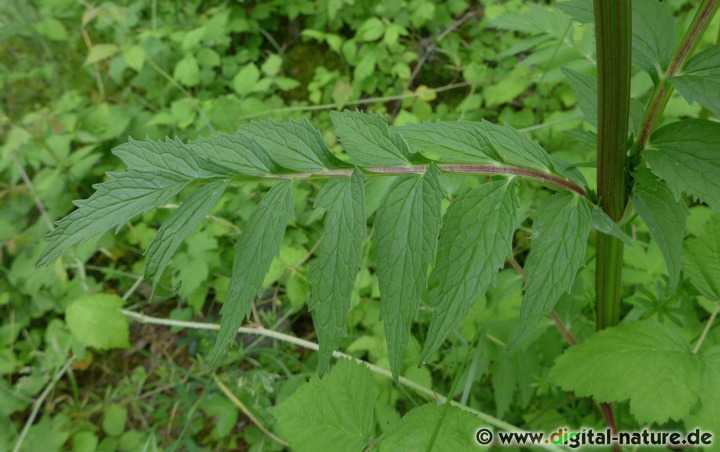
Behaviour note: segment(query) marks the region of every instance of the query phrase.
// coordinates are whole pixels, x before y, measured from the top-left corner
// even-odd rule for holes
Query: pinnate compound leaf
[[[656,422],[662,424],[671,418],[678,420],[687,415],[698,399],[701,373],[701,358],[692,354],[687,342],[678,330],[670,326],[648,320],[610,328],[596,334],[580,344],[569,348],[557,359],[550,373],[550,379],[564,389],[575,392],[576,396],[593,397],[596,401],[606,403],[630,400],[630,411],[641,424]]]
[[[591,210],[592,224],[593,228],[607,235],[612,236],[621,240],[627,245],[631,247],[633,246],[631,239],[620,228],[617,223],[610,218],[598,205],[592,205]]]
[[[95,236],[103,234],[114,227],[120,227],[131,219],[165,203],[187,185],[188,180],[170,174],[166,175],[130,171],[123,173],[108,173],[108,181],[93,186],[96,191],[89,199],[75,202],[77,209],[58,222],[58,227],[45,237],[50,242],[41,255],[37,265],[46,265],[54,261],[64,252],[75,244],[82,243]]]
[[[664,257],[668,269],[670,290],[673,294],[679,281],[682,262],[682,243],[685,231],[688,209],[681,201],[677,201],[667,186],[647,169],[639,169],[633,174],[635,182],[630,198],[635,209],[648,228],[652,237],[658,245]]]
[[[712,300],[720,300],[720,216],[714,215],[707,221],[702,230],[696,237],[687,239],[684,244],[683,257],[683,271],[686,276],[702,295]]]
[[[225,134],[218,134],[207,137],[201,137],[188,143],[188,147],[199,156],[206,160],[215,162],[237,173],[252,176],[261,176],[278,172],[277,164],[272,159],[268,151],[253,138],[241,133],[233,135]]]
[[[716,45],[692,57],[683,68],[680,74],[668,79],[689,103],[697,102],[713,112],[716,117],[720,117],[720,45]]]
[[[312,290],[308,304],[313,314],[320,348],[318,368],[321,376],[327,368],[333,350],[337,349],[341,340],[346,334],[347,319],[351,301],[352,290],[360,264],[361,251],[366,232],[365,200],[362,174],[356,168],[351,177],[331,180],[322,188],[315,201],[315,208],[326,208],[325,227],[317,258],[311,265],[309,274]]]
[[[150,244],[145,254],[146,258],[144,272],[145,279],[151,282],[154,288],[158,284],[164,270],[173,255],[184,239],[196,229],[200,223],[209,213],[227,188],[229,181],[214,181],[201,186],[186,199],[178,208],[163,224]]]
[[[438,422],[442,422],[434,442],[432,450],[445,451],[472,451],[480,449],[474,436],[482,422],[476,415],[455,406],[447,407],[430,402],[415,408],[407,413],[396,428],[380,437],[377,446],[379,451],[403,451],[412,452],[426,449],[430,443]]]
[[[421,297],[426,285],[428,271],[434,260],[442,213],[441,208],[442,193],[438,179],[439,171],[434,165],[423,176],[408,174],[399,176],[389,189],[377,212],[375,223],[375,254],[381,299],[380,316],[384,321],[391,369],[396,380],[402,369],[403,353],[408,344],[411,325],[416,318]]]
[[[337,135],[340,139],[347,153],[355,164],[368,167],[377,166],[394,166],[427,161],[419,155],[411,153],[407,143],[398,132],[389,130],[386,117],[374,113],[368,114],[357,111],[345,111],[341,112],[332,111],[330,115]]]
[[[321,171],[325,169],[344,168],[350,167],[330,152],[319,131],[304,118],[302,121],[291,120],[286,122],[278,122],[273,120],[265,121],[255,121],[240,128],[240,133],[247,134],[251,136],[267,150],[275,161],[292,170],[303,172]]]
[[[369,370],[365,365],[342,359],[335,364],[331,372],[322,379],[316,376],[312,377],[309,382],[299,388],[279,405],[271,409],[284,439],[288,442],[294,451],[303,452],[341,450],[367,450],[373,434],[374,382]]]
[[[597,128],[597,78],[593,76],[582,74],[563,66],[561,70],[567,78],[574,92],[579,104],[580,110],[583,112],[586,122]]]
[[[488,287],[494,282],[499,268],[503,266],[506,258],[512,254],[512,239],[515,228],[517,204],[514,179],[489,182],[460,196],[450,205],[443,219],[436,263],[431,277],[439,283],[433,292],[431,304],[433,315],[420,359],[421,363],[438,350],[449,333],[457,327],[467,314],[473,303],[485,294]]]
[[[664,180],[677,197],[683,192],[696,196],[720,213],[720,123],[698,119],[693,119],[672,123],[661,128],[652,135],[650,148],[642,153],[654,173]]]
[[[168,175],[173,177],[191,179],[227,177],[233,174],[230,170],[219,165],[205,160],[196,152],[178,139],[172,140],[168,138],[164,141],[138,141],[131,138],[126,142],[113,149],[113,153],[121,159],[129,171],[143,172]]]
[[[221,324],[210,362],[215,362],[223,350],[235,339],[238,329],[249,314],[255,297],[260,295],[264,278],[268,271],[274,257],[278,255],[287,223],[293,216],[293,205],[292,186],[290,181],[282,181],[270,189],[251,215],[238,240],[233,265],[231,278],[227,291],[226,299],[221,309]]]
[[[540,321],[555,305],[563,293],[570,291],[578,271],[584,262],[587,240],[592,224],[591,212],[584,200],[570,193],[556,193],[544,202],[539,208],[534,221],[530,252],[524,266],[527,277],[524,295],[520,311],[520,323],[509,348],[515,347],[529,336]]]
[[[85,345],[99,349],[122,348],[130,348],[128,320],[120,311],[125,301],[116,295],[108,294],[91,294],[73,301],[67,309],[65,316],[69,328],[75,337]]]
[[[430,158],[436,158],[440,161],[451,163],[466,163],[493,164],[501,161],[500,157],[477,127],[475,122],[462,121],[444,121],[432,123],[414,124],[408,124],[390,129],[397,131],[403,136],[410,146]]]
[[[632,0],[632,24],[633,36],[632,40],[633,50],[632,55],[633,63],[648,73],[656,82],[668,66],[675,48],[675,21],[667,6],[666,2],[660,2],[656,0]]]

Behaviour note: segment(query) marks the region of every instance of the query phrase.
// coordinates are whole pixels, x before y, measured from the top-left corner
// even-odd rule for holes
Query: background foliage
[[[23,441],[23,449],[132,450],[157,447],[173,449],[224,448],[275,450],[283,447],[263,429],[297,440],[290,419],[280,431],[276,426],[303,397],[313,397],[314,383],[295,390],[318,370],[318,355],[297,346],[251,335],[221,356],[219,367],[208,367],[216,332],[133,323],[113,307],[173,320],[216,323],[228,288],[235,241],[269,185],[248,183],[223,195],[209,217],[180,247],[161,283],[177,292],[158,291],[151,300],[151,287],[143,281],[144,250],[178,203],[169,203],[93,243],[84,244],[49,267],[33,269],[52,221],[71,211],[73,199],[87,198],[106,172],[122,169],[111,148],[132,138],[177,136],[185,140],[234,130],[254,119],[310,118],[333,149],[339,147],[331,126],[330,111],[353,107],[389,115],[394,126],[438,119],[488,120],[522,129],[556,156],[576,164],[592,187],[595,171],[582,163],[594,161],[594,144],[581,117],[592,123],[592,99],[584,90],[595,63],[593,30],[540,3],[450,0],[375,1],[353,0],[226,2],[190,1],[81,2],[66,0],[7,0],[0,5],[1,171],[0,200],[0,449],[12,449],[29,417],[35,421]],[[560,426],[603,425],[602,416],[589,399],[564,392],[549,370],[567,343],[547,317],[529,340],[511,351],[505,350],[519,321],[522,277],[537,208],[552,192],[524,182],[520,184],[513,258],[435,358],[416,368],[430,321],[425,298],[401,366],[406,379],[445,395],[454,387],[457,401],[524,428],[550,430]],[[625,247],[624,318],[644,321],[688,341],[704,324],[718,295],[716,281],[702,282],[703,244],[719,235],[712,211],[689,197],[687,275],[670,282],[659,246],[639,219],[630,223],[633,247]],[[321,185],[311,182],[294,186],[294,216],[263,285],[266,294],[251,315],[256,324],[315,342],[309,304],[308,270],[322,232],[322,216],[312,208]],[[375,403],[355,407],[364,413],[359,438],[386,438],[380,443],[401,447],[398,429],[439,416],[428,407],[401,421],[401,417],[429,398],[389,379],[342,365],[329,382],[355,377]],[[347,337],[340,342],[342,351],[387,369],[390,364],[378,300],[380,283],[374,271],[377,252],[367,239],[359,255],[362,265],[353,293]],[[558,315],[580,341],[593,334],[593,238],[572,289],[555,307]],[[714,417],[712,413],[683,406],[686,423],[676,416],[678,406],[637,407],[632,400],[615,408],[620,428],[634,429],[666,412],[664,428],[679,428]],[[633,78],[632,130],[641,120],[643,103],[653,87],[651,75],[639,70]],[[444,209],[479,179],[441,177]],[[675,95],[667,108],[666,120],[711,114]],[[367,185],[366,205],[369,216],[376,211],[389,182],[378,179]],[[666,1],[681,29],[691,20],[693,1]],[[708,49],[720,31],[716,20],[697,49]],[[628,345],[620,328],[612,337],[596,336],[592,345],[606,340]],[[676,382],[691,389],[709,383],[691,375]],[[109,321],[96,325],[85,316],[94,310]],[[705,348],[720,344],[717,328],[707,338]],[[610,398],[630,397],[607,388]],[[455,424],[469,422],[460,412]]]

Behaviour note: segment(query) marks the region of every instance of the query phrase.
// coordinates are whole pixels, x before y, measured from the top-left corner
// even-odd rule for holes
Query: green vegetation
[[[717,0],[643,0],[538,2],[485,0],[172,2],[145,0],[98,4],[65,0],[8,0],[0,5],[0,131],[0,377],[0,450],[328,450],[475,450],[477,429],[544,431],[580,427],[720,432],[720,331],[715,320],[720,306],[720,44]]]

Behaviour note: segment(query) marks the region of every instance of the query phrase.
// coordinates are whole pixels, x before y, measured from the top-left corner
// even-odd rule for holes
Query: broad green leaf
[[[261,72],[254,63],[247,64],[235,74],[232,85],[235,91],[241,96],[245,96],[251,93],[257,89],[258,82],[260,82]]]
[[[449,207],[444,217],[438,248],[438,254],[432,278],[438,284],[432,295],[431,305],[433,314],[423,351],[420,359],[421,363],[438,350],[449,333],[456,328],[465,317],[473,303],[485,294],[486,290],[494,281],[499,268],[503,267],[506,257],[512,254],[512,240],[515,228],[517,204],[514,179],[489,182],[459,196]]]
[[[652,135],[650,148],[643,154],[654,173],[664,180],[677,197],[681,191],[696,196],[720,213],[720,123],[697,119],[676,122],[663,127]]]
[[[595,150],[597,146],[597,134],[594,132],[587,131],[580,129],[573,129],[575,130],[562,131],[567,135],[573,140],[583,145],[589,149]]]
[[[696,237],[688,239],[684,242],[683,259],[683,272],[690,281],[700,292],[704,296],[712,300],[720,300],[720,218],[717,214],[707,221],[702,230]]]
[[[498,54],[498,58],[503,59],[537,48],[542,44],[552,40],[552,36],[545,34],[539,34],[528,37],[509,47],[505,48]],[[467,81],[472,82],[483,77],[471,77],[472,72],[465,71],[466,76],[465,77]]]
[[[282,57],[276,54],[271,54],[265,61],[261,66],[261,69],[264,74],[268,76],[276,76],[280,72],[283,62]]]
[[[558,14],[545,6],[532,3],[526,4],[528,11],[521,13],[507,13],[490,21],[490,25],[500,29],[532,34],[547,34],[561,39],[570,23],[568,17],[562,14]]]
[[[290,445],[294,451],[307,452],[339,450],[364,450],[369,448],[373,433],[374,382],[369,370],[365,365],[342,359],[335,365],[330,373],[322,378],[314,376],[280,404],[271,409],[283,437]]]
[[[398,132],[389,130],[386,117],[372,113],[368,114],[357,111],[345,111],[341,112],[331,111],[330,115],[337,135],[340,139],[346,152],[354,163],[364,166],[382,166],[405,165],[419,160],[417,156],[413,156],[410,151],[406,142]]]
[[[96,434],[90,431],[81,431],[74,434],[72,438],[72,452],[96,452],[99,440]]]
[[[124,303],[122,299],[116,295],[106,294],[87,295],[72,302],[66,311],[65,318],[69,329],[80,342],[88,346],[99,349],[122,348],[129,348],[129,328],[127,319],[120,311]]]
[[[381,38],[385,31],[385,24],[379,19],[375,17],[369,17],[357,30],[354,39],[358,42],[370,42],[375,41]]]
[[[716,45],[692,57],[683,68],[680,74],[668,79],[689,103],[697,102],[712,111],[716,117],[720,117],[720,45]]]
[[[393,176],[389,177],[376,177],[370,178],[366,181],[365,186],[366,212],[367,216],[370,217],[376,212],[390,187],[395,181],[396,177]]]
[[[215,181],[201,186],[187,198],[169,218],[165,221],[148,247],[146,254],[144,274],[146,280],[151,282],[153,287],[157,286],[165,268],[173,255],[184,239],[196,229],[200,223],[209,213],[227,188],[229,181]]]
[[[255,297],[260,295],[263,280],[274,258],[279,252],[286,225],[293,215],[293,203],[292,186],[290,181],[282,181],[270,189],[251,215],[238,240],[232,270],[232,274],[225,299],[221,311],[222,318],[220,330],[212,355],[211,362],[216,361],[222,351],[235,339],[238,329],[249,314]]]
[[[173,73],[173,77],[180,83],[186,86],[197,86],[200,82],[200,70],[197,61],[192,53],[188,53],[176,64]]]
[[[630,114],[629,118],[628,131],[630,135],[637,135],[638,131],[641,129],[645,110],[644,104],[635,98],[630,98]]]
[[[509,346],[514,347],[527,338],[545,315],[552,309],[563,293],[570,292],[577,272],[584,263],[587,240],[592,224],[591,213],[585,202],[578,196],[566,192],[555,194],[545,201],[539,208],[534,221],[530,252],[523,267],[527,275],[524,295],[520,311],[520,323]]]
[[[558,2],[553,4],[553,7],[563,12],[568,15],[576,21],[582,24],[594,23],[593,0],[569,0],[571,1]]]
[[[569,348],[557,359],[550,373],[550,379],[564,389],[573,392],[580,397],[593,397],[596,401],[606,403],[630,400],[630,411],[641,424],[656,422],[662,424],[671,418],[678,420],[684,417],[697,402],[700,383],[701,361],[698,356],[692,354],[688,344],[681,333],[673,327],[648,320],[610,328],[596,334],[580,344]]]
[[[438,423],[443,419],[433,445],[432,450],[443,451],[475,451],[480,449],[475,438],[476,432],[483,423],[476,415],[455,406],[446,407],[432,402],[424,404],[409,411],[402,419],[397,427],[381,436],[378,441],[377,447],[379,451],[402,451],[413,452],[427,449]]]
[[[272,120],[266,121],[255,121],[240,128],[240,132],[250,135],[269,151],[274,160],[284,167],[297,171],[304,172],[320,171],[327,169],[350,167],[331,153],[319,132],[306,118],[301,121],[292,120],[285,122],[279,122]]]
[[[682,245],[688,212],[687,207],[680,201],[676,200],[666,185],[658,179],[647,169],[639,169],[633,174],[635,182],[630,198],[635,209],[640,217],[647,225],[651,235],[663,254],[668,269],[670,290],[673,294],[679,281],[682,262]]]
[[[67,30],[62,22],[54,18],[51,17],[40,20],[35,23],[35,30],[42,36],[57,41],[68,41],[68,34]]]
[[[534,349],[509,352],[500,352],[493,357],[492,386],[498,418],[503,418],[506,414],[514,400],[519,399],[520,407],[526,407],[534,395],[533,384],[536,372],[540,365],[539,357]],[[488,295],[489,304],[500,303],[504,304],[522,294],[522,278],[518,275],[512,275],[512,270],[500,273],[501,277],[511,275],[510,278],[504,278],[490,293],[494,293],[494,297],[500,295],[500,299],[492,298]],[[489,330],[490,334],[503,341],[502,337],[497,337],[498,331],[506,330],[516,322],[516,311],[513,305],[503,310],[511,319],[497,322],[494,326],[495,331]],[[496,322],[491,318],[483,323],[488,326]],[[503,337],[512,332],[503,331]],[[510,294],[505,293],[508,289]]]
[[[621,240],[629,246],[633,246],[632,240],[621,230],[617,223],[610,218],[598,205],[591,205],[591,215],[593,228],[603,233],[617,238]]]
[[[137,45],[133,45],[123,49],[123,57],[128,66],[138,72],[142,69],[147,58],[147,54],[145,50],[142,46]]]
[[[233,135],[219,134],[190,141],[187,146],[198,156],[208,161],[213,162],[238,173],[250,176],[261,176],[278,172],[276,164],[270,157],[269,153],[252,137],[241,133]]]
[[[703,362],[703,368],[700,383],[699,395],[700,405],[692,414],[685,419],[685,425],[689,427],[699,426],[705,431],[717,432],[720,431],[720,391],[717,390],[720,386],[720,345],[716,345],[701,352],[700,357]],[[717,450],[717,441],[716,436],[713,436],[713,447],[704,450]]]
[[[518,373],[510,356],[503,356],[494,361],[492,373],[492,381],[493,393],[498,417],[502,418],[504,416],[511,404],[517,383],[513,377]]]
[[[389,189],[377,212],[375,223],[375,254],[381,299],[380,316],[384,322],[391,368],[395,380],[402,370],[403,354],[408,344],[412,322],[416,319],[419,302],[426,285],[428,271],[434,260],[442,213],[441,208],[442,193],[438,180],[439,170],[432,165],[424,176],[409,174],[399,176]]]
[[[200,153],[178,139],[172,140],[168,138],[164,141],[138,141],[131,138],[127,142],[115,147],[112,152],[121,159],[129,171],[166,174],[173,177],[189,179],[220,177],[226,177],[233,175],[231,171],[216,164],[202,158]]]
[[[656,81],[658,80],[668,66],[675,48],[675,21],[667,6],[666,2],[660,2],[656,0],[632,0],[633,55],[632,53],[633,63],[645,71]]]
[[[574,92],[579,104],[579,106],[587,122],[594,127],[597,127],[597,78],[593,76],[582,74],[568,68],[564,67],[560,68],[567,78]]]
[[[84,64],[87,65],[99,62],[108,58],[116,54],[120,49],[117,45],[111,44],[97,44],[92,47],[89,52]]]
[[[522,133],[508,125],[498,126],[484,120],[476,125],[480,133],[485,135],[489,143],[501,158],[501,162],[505,164],[525,167],[548,173],[554,172],[554,167],[551,159],[548,153],[535,142]]]
[[[445,121],[441,122],[417,124],[408,124],[390,129],[399,132],[411,147],[429,158],[435,158],[445,163],[465,163],[494,164],[501,161],[500,157],[490,145],[474,123],[469,121]]]
[[[58,222],[58,227],[45,237],[50,242],[41,255],[37,265],[45,265],[54,261],[64,252],[73,245],[84,242],[95,236],[103,234],[115,226],[119,228],[132,218],[145,213],[151,209],[163,204],[182,190],[189,181],[170,174],[164,175],[131,171],[123,173],[108,173],[108,181],[92,186],[97,190],[89,199],[75,202],[77,209]]]
[[[105,409],[104,416],[102,423],[102,427],[106,434],[112,436],[120,436],[125,431],[128,413],[127,409],[121,405],[117,404],[111,404]]]
[[[315,199],[315,207],[326,209],[325,228],[317,258],[310,268],[309,279],[312,285],[312,291],[308,304],[313,314],[320,347],[318,368],[321,376],[329,364],[333,349],[337,349],[346,332],[348,312],[350,307],[352,291],[360,263],[360,255],[366,232],[366,224],[363,176],[357,168],[351,177],[331,180],[323,188]]]
[[[586,187],[588,184],[582,173],[579,169],[577,164],[572,164],[564,160],[557,155],[551,155],[551,160],[555,169],[555,173],[576,184],[581,187]]]

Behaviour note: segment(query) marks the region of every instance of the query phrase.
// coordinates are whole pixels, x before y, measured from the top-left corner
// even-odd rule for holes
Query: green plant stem
[[[667,81],[678,73],[687,59],[693,52],[703,34],[720,6],[720,0],[703,0],[686,33],[680,45],[675,52],[667,69],[656,85],[652,93],[645,112],[636,144],[633,151],[633,155],[638,155],[643,151],[650,136],[669,101],[674,89],[673,85]]]
[[[600,205],[607,215],[615,221],[620,220],[626,208],[626,174],[631,70],[631,51],[632,35],[631,18],[632,12],[630,0],[594,0],[598,73],[598,145],[597,154],[598,176],[598,194],[600,198]],[[596,265],[596,328],[599,330],[618,323],[621,282],[623,244],[619,239],[598,233]]]
[[[708,321],[707,322],[705,327],[695,347],[694,346],[693,354],[697,354],[700,349],[710,330],[714,321],[717,316],[720,309],[720,301],[718,301]]]
[[[630,0],[594,0],[594,20],[595,24],[598,74],[598,132],[597,155],[598,191],[601,209],[616,222],[622,217],[626,206],[626,185],[627,145],[630,97],[632,33],[632,9]],[[618,324],[621,288],[623,243],[618,239],[598,232],[596,247],[596,330]],[[616,425],[611,405],[601,404],[601,410],[608,426],[615,431]],[[619,450],[619,445],[613,444],[613,450]]]
[[[437,165],[440,170],[447,172],[459,174],[491,175],[498,174],[524,177],[565,190],[571,191],[583,197],[587,196],[585,190],[573,182],[561,177],[540,171],[522,167],[495,165],[471,165],[467,164],[445,165]],[[303,173],[269,174],[264,177],[251,180],[258,181],[277,179],[315,179],[345,177],[352,175],[353,169],[337,169]],[[428,165],[407,165],[409,166],[373,167],[366,169],[368,176],[392,176],[411,173],[425,173],[428,169]],[[249,178],[242,176],[237,181],[247,182]]]
[[[122,308],[121,312],[126,316],[140,323],[203,330],[219,330],[220,325],[216,324],[174,320],[149,316]],[[237,333],[263,336],[299,346],[310,350],[319,351],[319,347],[316,343],[281,333],[261,327],[240,327]],[[464,405],[454,400],[450,400],[450,404],[459,407],[476,415],[482,420],[488,424],[506,431],[517,432],[521,433],[525,431],[483,412]],[[399,376],[398,383],[427,396],[439,403],[444,403],[449,399],[405,377]],[[349,359],[367,366],[371,372],[386,377],[392,381],[393,377],[390,371],[362,360],[340,352],[334,351],[332,356],[338,359]],[[544,444],[540,446],[548,450],[562,451],[561,447],[550,444]]]
[[[619,315],[620,303],[623,250],[623,242],[613,237],[598,233],[596,244],[597,253],[596,270],[596,329],[600,330],[615,325],[619,322]]]

